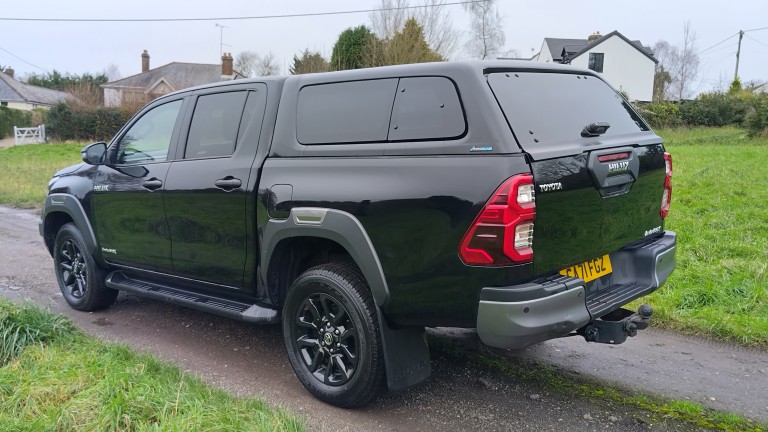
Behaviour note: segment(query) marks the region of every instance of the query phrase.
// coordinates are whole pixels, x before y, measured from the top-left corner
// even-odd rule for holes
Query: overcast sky
[[[150,53],[152,68],[176,61],[210,63],[220,63],[220,29],[215,26],[216,22],[225,25],[223,41],[225,50],[236,54],[242,51],[274,52],[285,74],[294,54],[305,48],[316,50],[329,57],[338,33],[349,27],[369,23],[368,13],[342,15],[230,21],[105,23],[0,21],[0,65],[14,67],[18,76],[54,70],[78,74],[103,71],[110,65],[115,65],[123,77],[141,72],[140,54],[145,48]],[[681,44],[684,23],[689,20],[698,37],[697,45],[700,52],[732,36],[725,43],[702,53],[698,88],[703,91],[733,79],[738,31],[768,27],[768,0],[697,1],[693,0],[650,0],[642,1],[596,0],[566,1],[500,0],[508,49],[513,49],[526,56],[539,51],[544,37],[583,38],[596,31],[605,34],[616,29],[629,38],[651,45],[662,38],[673,45]],[[25,1],[4,1],[0,10],[0,18],[189,18],[254,16],[355,10],[378,7],[378,0],[340,0],[252,1],[230,0],[226,2],[186,0],[78,1],[45,0]],[[747,32],[742,42],[740,73],[742,81],[768,81],[768,29]],[[468,18],[460,5],[448,6],[456,31],[465,33],[469,27]],[[466,54],[458,52],[455,59],[465,58]]]

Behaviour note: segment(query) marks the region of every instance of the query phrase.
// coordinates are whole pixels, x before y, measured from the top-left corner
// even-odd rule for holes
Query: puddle
[[[99,326],[111,326],[115,324],[111,322],[106,318],[102,317],[90,322],[93,324],[95,324]]]

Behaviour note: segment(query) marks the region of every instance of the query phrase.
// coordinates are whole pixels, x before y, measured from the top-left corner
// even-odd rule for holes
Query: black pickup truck
[[[676,234],[663,229],[671,198],[672,163],[662,141],[626,101],[598,75],[587,70],[522,62],[501,61],[420,64],[286,77],[237,80],[188,89],[160,97],[138,112],[109,143],[94,143],[82,149],[83,163],[57,172],[49,184],[39,229],[54,260],[56,276],[66,301],[75,309],[89,311],[106,307],[125,291],[251,322],[282,325],[288,357],[300,381],[312,394],[329,403],[347,407],[367,404],[385,384],[397,391],[424,380],[431,372],[424,326],[475,327],[484,344],[512,349],[575,333],[589,341],[618,344],[647,326],[652,310],[644,305],[636,313],[620,307],[661,287],[675,267]]]

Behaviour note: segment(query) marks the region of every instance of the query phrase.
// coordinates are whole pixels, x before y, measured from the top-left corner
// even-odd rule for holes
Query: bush
[[[768,134],[768,94],[763,93],[752,95],[748,100],[748,112],[744,124],[750,137],[752,137],[763,134]]]
[[[64,141],[71,140],[85,141],[89,140],[98,141],[108,141],[130,117],[132,113],[117,108],[81,106],[65,103],[59,103],[50,109],[46,114],[45,119],[48,136]]]
[[[686,125],[693,126],[709,126],[720,127],[728,125],[734,125],[739,126],[744,123],[748,108],[748,104],[740,94],[714,92],[700,94],[695,100],[682,103],[680,107],[680,113],[682,120]]]
[[[682,124],[682,120],[680,112],[680,108],[678,104],[671,102],[661,101],[663,102],[655,102],[637,107],[641,114],[649,123],[654,128],[664,128],[677,127]]]
[[[13,136],[14,126],[21,127],[32,127],[32,112],[0,106],[0,139]]]

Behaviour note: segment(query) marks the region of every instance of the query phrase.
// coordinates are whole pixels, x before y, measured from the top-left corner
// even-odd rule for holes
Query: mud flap
[[[383,317],[383,313],[379,310],[378,316],[383,345],[387,383],[390,391],[402,391],[423,381],[431,375],[431,367],[429,351],[424,327],[406,327],[398,329],[392,329]]]

